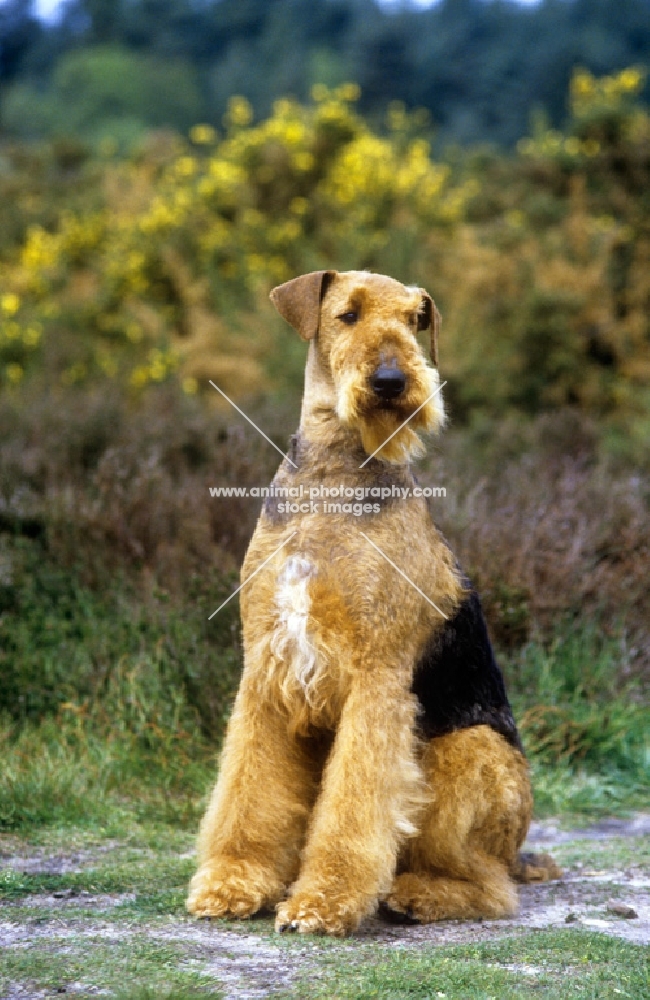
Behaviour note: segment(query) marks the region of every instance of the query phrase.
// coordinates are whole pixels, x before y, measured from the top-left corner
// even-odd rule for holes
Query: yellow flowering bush
[[[648,117],[638,106],[637,101],[645,83],[645,72],[637,67],[629,67],[618,73],[598,78],[585,69],[576,69],[571,80],[569,102],[571,118],[567,134],[551,128],[541,122],[533,137],[520,140],[517,150],[526,156],[558,158],[572,162],[596,157],[627,139],[634,138],[634,132]]]
[[[505,187],[502,162],[484,173],[479,203],[456,230],[453,252],[441,259],[440,286],[445,291],[448,372],[457,392],[457,407],[469,418],[480,418],[478,411],[505,413],[512,409],[532,412],[575,405],[601,421],[616,449],[641,454],[650,431],[650,203],[646,194],[650,189],[650,114],[636,99],[645,80],[640,70],[632,68],[599,80],[583,70],[576,71],[571,86],[571,118],[564,133],[550,128],[541,121],[530,138],[522,140]],[[479,329],[480,335],[461,338],[460,330]]]
[[[438,162],[432,155],[423,114],[392,103],[383,129],[373,129],[356,111],[357,86],[314,87],[310,105],[278,99],[269,118],[257,123],[245,98],[232,97],[221,131],[196,123],[186,139],[169,133],[153,133],[138,153],[120,160],[109,146],[66,188],[48,188],[46,164],[39,184],[28,185],[29,171],[17,167],[11,196],[0,197],[0,291],[0,384],[12,392],[39,371],[67,386],[112,379],[134,392],[174,378],[189,395],[209,388],[211,378],[228,393],[240,396],[300,380],[303,356],[267,303],[270,286],[318,267],[373,268],[430,288],[444,313],[442,361],[452,407],[460,416],[575,405],[602,418],[618,413],[640,439],[650,423],[650,346],[647,305],[650,300],[649,114],[638,101],[644,75],[634,67],[601,79],[578,69],[571,85],[571,119],[562,133],[541,120],[511,158],[477,151]]]
[[[243,361],[224,325],[224,315],[252,308],[271,286],[310,266],[366,267],[378,265],[393,228],[445,226],[458,219],[471,190],[452,184],[449,167],[432,162],[428,143],[415,136],[402,141],[413,120],[393,109],[391,128],[386,136],[375,135],[353,109],[360,91],[351,83],[332,91],[322,86],[314,87],[313,102],[308,108],[288,99],[277,101],[269,119],[253,125],[251,108],[243,97],[232,97],[220,136],[211,125],[198,124],[190,130],[189,140],[153,138],[140,155],[122,163],[109,157],[104,170],[101,207],[61,210],[55,225],[29,227],[2,281],[1,342],[22,344],[7,361],[18,366],[27,362],[26,351],[36,347],[41,334],[63,327],[77,332],[78,349],[61,368],[63,382],[122,375],[134,389],[179,373],[188,392],[211,374],[225,380],[227,388],[241,392],[263,385],[263,372],[253,350]],[[18,382],[15,367],[7,381]]]
[[[576,119],[590,118],[599,111],[619,112],[622,107],[629,107],[631,101],[637,98],[645,82],[645,73],[640,67],[629,67],[617,73],[599,78],[594,77],[589,71],[582,69],[576,71],[573,76],[570,89],[570,104],[572,113]]]

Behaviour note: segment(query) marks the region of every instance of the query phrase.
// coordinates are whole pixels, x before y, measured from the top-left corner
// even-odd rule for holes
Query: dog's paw
[[[502,872],[493,873],[492,878],[479,882],[413,873],[403,873],[395,878],[390,893],[383,899],[383,907],[414,922],[425,923],[449,919],[495,919],[513,915],[517,910],[517,896],[515,887],[508,877],[505,868]]]
[[[401,920],[408,923],[430,922],[440,918],[431,892],[426,891],[426,881],[421,879],[416,875],[406,874],[397,877],[394,882],[391,891],[382,901],[380,905],[380,912],[391,920]]]
[[[549,854],[544,853],[540,854],[536,853],[520,852],[513,871],[513,876],[517,881],[525,883],[562,879],[563,872]]]
[[[191,882],[186,907],[189,912],[199,917],[226,917],[247,918],[265,908],[272,908],[284,894],[285,888],[272,873],[260,866],[246,861],[217,858],[207,862],[199,868]]]
[[[275,931],[282,932],[315,933],[341,936],[356,930],[365,912],[351,901],[334,897],[324,892],[307,893],[301,892],[276,907]]]

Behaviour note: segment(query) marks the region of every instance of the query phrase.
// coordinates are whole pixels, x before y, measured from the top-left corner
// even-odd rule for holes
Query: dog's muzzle
[[[398,397],[404,392],[406,385],[406,376],[399,368],[394,361],[391,366],[383,363],[377,368],[371,376],[369,381],[373,391],[381,400],[386,401],[392,400]]]

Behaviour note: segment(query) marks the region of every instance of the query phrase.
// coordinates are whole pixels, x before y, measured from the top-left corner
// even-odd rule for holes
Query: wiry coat
[[[438,313],[426,292],[368,272],[317,272],[281,286],[271,295],[281,313],[310,343],[300,428],[273,482],[277,492],[296,486],[345,491],[380,487],[380,495],[358,516],[344,510],[326,513],[309,505],[290,513],[276,495],[266,501],[243,565],[241,598],[245,667],[223,750],[220,774],[199,835],[199,870],[193,880],[187,908],[198,915],[247,916],[264,907],[277,906],[276,928],[341,934],[351,930],[383,900],[391,910],[423,920],[468,916],[496,916],[514,911],[517,897],[511,877],[547,877],[551,867],[520,863],[517,855],[530,821],[531,797],[527,769],[478,603],[429,516],[425,500],[413,495],[414,480],[408,461],[423,448],[417,431],[435,431],[444,419],[437,370],[427,363],[415,333],[428,328],[435,357]],[[393,398],[376,388],[378,371],[404,386]]]

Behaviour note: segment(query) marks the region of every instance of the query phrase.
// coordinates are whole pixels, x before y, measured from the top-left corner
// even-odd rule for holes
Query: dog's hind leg
[[[513,878],[517,872],[518,852],[529,825],[532,801],[526,762],[522,754],[488,726],[476,726],[430,740],[424,751],[422,765],[430,796],[429,806],[420,823],[420,835],[405,845],[395,881],[385,903],[389,910],[406,915],[422,922],[456,918],[494,918],[513,914],[517,908],[517,894]]]
[[[187,905],[188,910],[198,916],[224,916],[247,917],[261,909],[272,907],[284,896],[287,886],[296,878],[308,815],[316,793],[317,775],[313,762],[302,743],[291,735],[279,709],[260,695],[260,690],[245,671],[226,735],[219,776],[200,830],[198,843],[199,869],[192,880]]]

